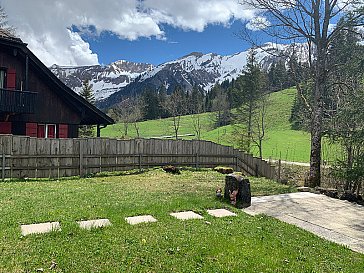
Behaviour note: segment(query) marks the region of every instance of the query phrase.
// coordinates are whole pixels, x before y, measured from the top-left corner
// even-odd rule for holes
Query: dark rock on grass
[[[345,191],[342,193],[340,193],[337,189],[333,188],[329,188],[317,187],[315,189],[315,193],[319,194],[323,194],[329,197],[338,199],[343,200],[347,200],[347,201],[356,203],[360,205],[364,205],[364,203],[363,199],[361,195],[355,195],[357,194],[350,192],[352,191]]]
[[[220,166],[216,167],[215,166],[214,170],[220,173],[225,174],[230,174],[234,172],[233,168],[229,167],[225,167]]]
[[[353,193],[349,191],[345,191],[340,197],[340,200],[346,200],[350,202],[356,202],[358,201],[358,197]]]
[[[336,198],[338,198],[338,190],[334,188],[328,188],[316,187],[315,190],[319,192],[321,194],[323,194],[329,197]]]
[[[224,197],[226,200],[230,200],[230,203],[235,206],[239,208],[248,207],[251,205],[251,195],[250,184],[249,179],[243,178],[242,176],[234,174],[228,174],[225,178],[225,182]]]
[[[175,166],[169,165],[165,166],[164,165],[163,169],[165,172],[175,174],[181,174],[181,172],[179,168]]]

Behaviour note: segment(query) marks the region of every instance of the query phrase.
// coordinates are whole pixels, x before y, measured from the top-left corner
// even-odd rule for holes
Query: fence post
[[[234,156],[235,162],[235,167],[236,171],[240,171],[237,169],[239,168],[238,163],[238,155],[236,155]]]
[[[142,169],[142,154],[139,154],[138,160],[139,170],[140,172]]]
[[[195,165],[196,171],[199,167],[199,157],[197,152],[195,155]]]
[[[80,140],[79,145],[79,176],[82,177],[83,173],[83,142],[84,141]]]
[[[2,153],[2,179],[4,182],[5,178],[5,166],[6,168],[5,160],[6,156],[5,158],[5,153]]]

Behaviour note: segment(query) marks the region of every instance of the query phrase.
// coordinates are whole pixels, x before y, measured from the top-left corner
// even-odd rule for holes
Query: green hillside
[[[310,144],[310,135],[302,131],[292,130],[289,120],[292,107],[296,93],[296,89],[289,89],[278,92],[272,93],[269,98],[268,113],[266,122],[267,126],[266,133],[266,138],[263,144],[263,158],[280,159],[290,161],[305,162],[309,162]],[[214,113],[204,113],[199,115],[203,125],[201,139],[208,140],[221,144],[235,146],[232,126],[230,125],[213,129]],[[154,120],[139,122],[140,132],[142,138],[173,136],[172,118],[166,119]],[[123,134],[123,124],[115,124],[106,128],[101,131],[101,136],[106,137],[113,137],[120,138]],[[181,117],[181,125],[179,135],[194,134],[193,121],[193,117],[190,115]],[[327,143],[323,143],[323,151],[324,161],[332,157],[335,150]],[[128,138],[136,137],[136,133],[133,126],[129,124]],[[194,137],[183,136],[184,139],[193,139]]]

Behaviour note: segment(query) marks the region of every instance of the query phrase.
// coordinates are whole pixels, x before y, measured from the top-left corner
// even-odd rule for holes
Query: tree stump
[[[251,204],[251,195],[250,184],[249,179],[243,179],[243,177],[239,175],[234,174],[230,174],[225,177],[225,181],[224,198],[230,201],[231,204],[235,206],[240,208],[245,207],[249,207]]]

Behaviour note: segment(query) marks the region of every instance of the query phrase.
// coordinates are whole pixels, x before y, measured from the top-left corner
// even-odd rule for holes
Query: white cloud
[[[208,24],[222,24],[227,26],[234,20],[251,20],[255,15],[254,11],[245,8],[236,0],[108,0],[51,0],[15,0],[0,0],[1,5],[9,16],[9,22],[17,28],[17,32],[24,42],[28,43],[31,50],[47,65],[55,63],[62,65],[85,65],[98,63],[98,56],[90,50],[90,45],[77,33],[70,31],[70,27],[75,26],[82,30],[86,29],[91,25],[95,30],[95,36],[104,31],[112,32],[121,39],[135,40],[141,37],[154,38],[164,40],[168,39],[161,28],[161,24],[168,24],[181,29],[202,32]]]
[[[176,27],[188,30],[192,30],[201,32],[209,24],[221,24],[228,25],[232,19],[247,20],[254,18],[254,13],[253,11],[243,7],[237,0],[181,0],[143,0],[143,6],[158,23],[167,23]]]

